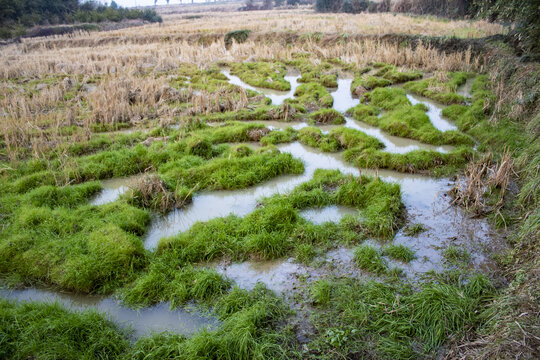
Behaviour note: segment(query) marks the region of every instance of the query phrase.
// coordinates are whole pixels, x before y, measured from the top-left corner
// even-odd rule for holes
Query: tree
[[[273,5],[273,0],[263,0],[263,9],[269,10],[272,9]]]
[[[524,52],[540,54],[540,0],[476,0],[473,5],[478,15],[487,18],[491,21],[505,21],[514,22],[516,26],[510,33],[518,47]]]
[[[113,0],[112,0],[110,6],[111,8],[116,10],[117,8],[118,10],[118,6],[117,3]]]
[[[338,12],[342,9],[342,5],[343,1],[341,0],[317,0],[316,3],[316,10],[319,12]]]

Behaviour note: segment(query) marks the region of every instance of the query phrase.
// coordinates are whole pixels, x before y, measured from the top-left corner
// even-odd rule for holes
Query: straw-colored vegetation
[[[117,296],[127,306],[147,306],[168,301],[173,308],[196,304],[220,320],[218,328],[188,337],[172,333],[153,334],[130,343],[130,333],[93,311],[76,312],[53,304],[0,302],[0,358],[173,358],[184,359],[209,358],[241,359],[426,358],[512,353],[513,347],[489,348],[490,339],[500,339],[498,325],[515,335],[514,318],[529,342],[536,338],[529,312],[517,319],[514,314],[535,302],[516,303],[512,294],[526,292],[521,268],[537,269],[538,196],[538,121],[534,97],[514,73],[499,79],[491,53],[502,54],[501,43],[491,43],[480,50],[469,39],[503,33],[502,26],[482,21],[456,21],[388,14],[316,14],[306,10],[282,10],[242,13],[164,14],[164,24],[99,33],[82,33],[23,41],[3,46],[0,55],[0,270],[3,286],[43,286],[60,291]],[[451,192],[452,206],[460,206],[480,217],[487,215],[494,225],[516,230],[511,243],[530,250],[527,261],[518,248],[497,257],[502,274],[482,273],[468,251],[450,243],[439,249],[439,272],[415,273],[414,267],[425,260],[417,248],[392,242],[396,234],[419,242],[428,241],[433,231],[408,215],[400,186],[376,176],[379,169],[433,176],[458,177]],[[229,215],[195,223],[186,230],[159,240],[156,251],[144,247],[151,222],[173,211],[181,212],[208,191],[230,194],[311,171],[307,163],[284,150],[288,143],[344,160],[358,176],[336,170],[314,170],[310,179],[258,199],[246,216]],[[288,258],[314,271],[312,279],[298,273],[294,289],[283,297],[260,284],[247,291],[214,269],[217,262],[268,261]],[[349,124],[368,124],[381,133],[436,146],[453,145],[448,152],[422,149],[401,153],[392,152],[382,141]],[[425,104],[411,105],[407,92],[434,99],[458,130],[440,131],[432,123]],[[104,190],[104,180],[137,175],[129,189],[108,203],[96,206],[90,201]],[[351,248],[350,274],[335,276],[323,265],[326,254],[338,248]],[[300,215],[305,210],[344,206],[355,211],[338,221],[316,224]],[[346,113],[336,110],[333,93],[343,77],[351,80],[346,89],[357,102]],[[227,71],[252,87],[295,93],[278,105],[260,92],[230,84]],[[299,328],[311,329],[307,343],[301,343]],[[533,65],[526,68],[531,79],[538,79],[539,69]],[[499,274],[513,281],[511,288],[500,287]],[[470,94],[457,94],[466,81],[472,82]],[[298,74],[298,88],[286,80],[290,74]],[[432,41],[433,36],[454,36],[460,39]],[[365,169],[373,170],[375,176],[361,175]],[[225,35],[240,29],[239,37]]]

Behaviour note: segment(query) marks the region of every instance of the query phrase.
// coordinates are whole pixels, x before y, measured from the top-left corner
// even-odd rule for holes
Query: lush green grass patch
[[[278,90],[286,91],[290,90],[291,86],[289,82],[283,79],[287,72],[286,67],[282,64],[278,63],[260,62],[245,62],[243,63],[234,63],[230,64],[231,68],[231,74],[236,75],[245,82],[253,86]]]
[[[455,92],[459,86],[464,84],[468,78],[468,74],[463,72],[452,72],[454,73],[442,74],[437,77],[432,77],[418,81],[408,82],[403,87],[409,91],[419,95],[424,96],[444,104],[446,105],[455,104],[461,104],[465,103],[465,98]]]

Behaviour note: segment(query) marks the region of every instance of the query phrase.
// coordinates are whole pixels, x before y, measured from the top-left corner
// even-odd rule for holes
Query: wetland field
[[[239,12],[175,12],[168,6],[161,23],[109,31],[30,38],[0,46],[0,359],[465,359],[534,358],[540,348],[539,171],[540,166],[539,65],[518,59],[506,38],[507,29],[496,23],[387,13],[321,14],[309,9]]]

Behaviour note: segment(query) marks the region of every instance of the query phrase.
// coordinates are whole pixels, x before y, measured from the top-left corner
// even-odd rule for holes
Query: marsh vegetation
[[[260,21],[269,12],[244,15],[219,13],[190,18],[165,15],[165,25],[112,31],[98,36],[86,33],[25,41],[3,47],[0,57],[0,120],[0,272],[3,286],[0,312],[0,358],[252,359],[423,358],[470,356],[493,353],[486,340],[510,322],[495,310],[510,297],[508,269],[515,263],[515,246],[537,230],[537,143],[526,137],[537,131],[538,114],[527,126],[507,116],[509,109],[525,117],[536,104],[505,102],[503,84],[487,70],[495,66],[485,54],[470,49],[444,50],[427,44],[355,35],[361,28],[374,35],[404,28],[423,35],[485,36],[502,32],[501,26],[480,21],[454,21],[383,14],[321,16],[299,10],[274,12],[270,21]],[[184,327],[175,321],[154,327],[152,318],[159,320],[172,316],[195,325]],[[518,236],[507,242],[505,229],[517,229]],[[225,34],[244,28],[241,41]],[[529,333],[529,317],[520,319]],[[531,65],[529,70],[538,80],[538,69]]]

